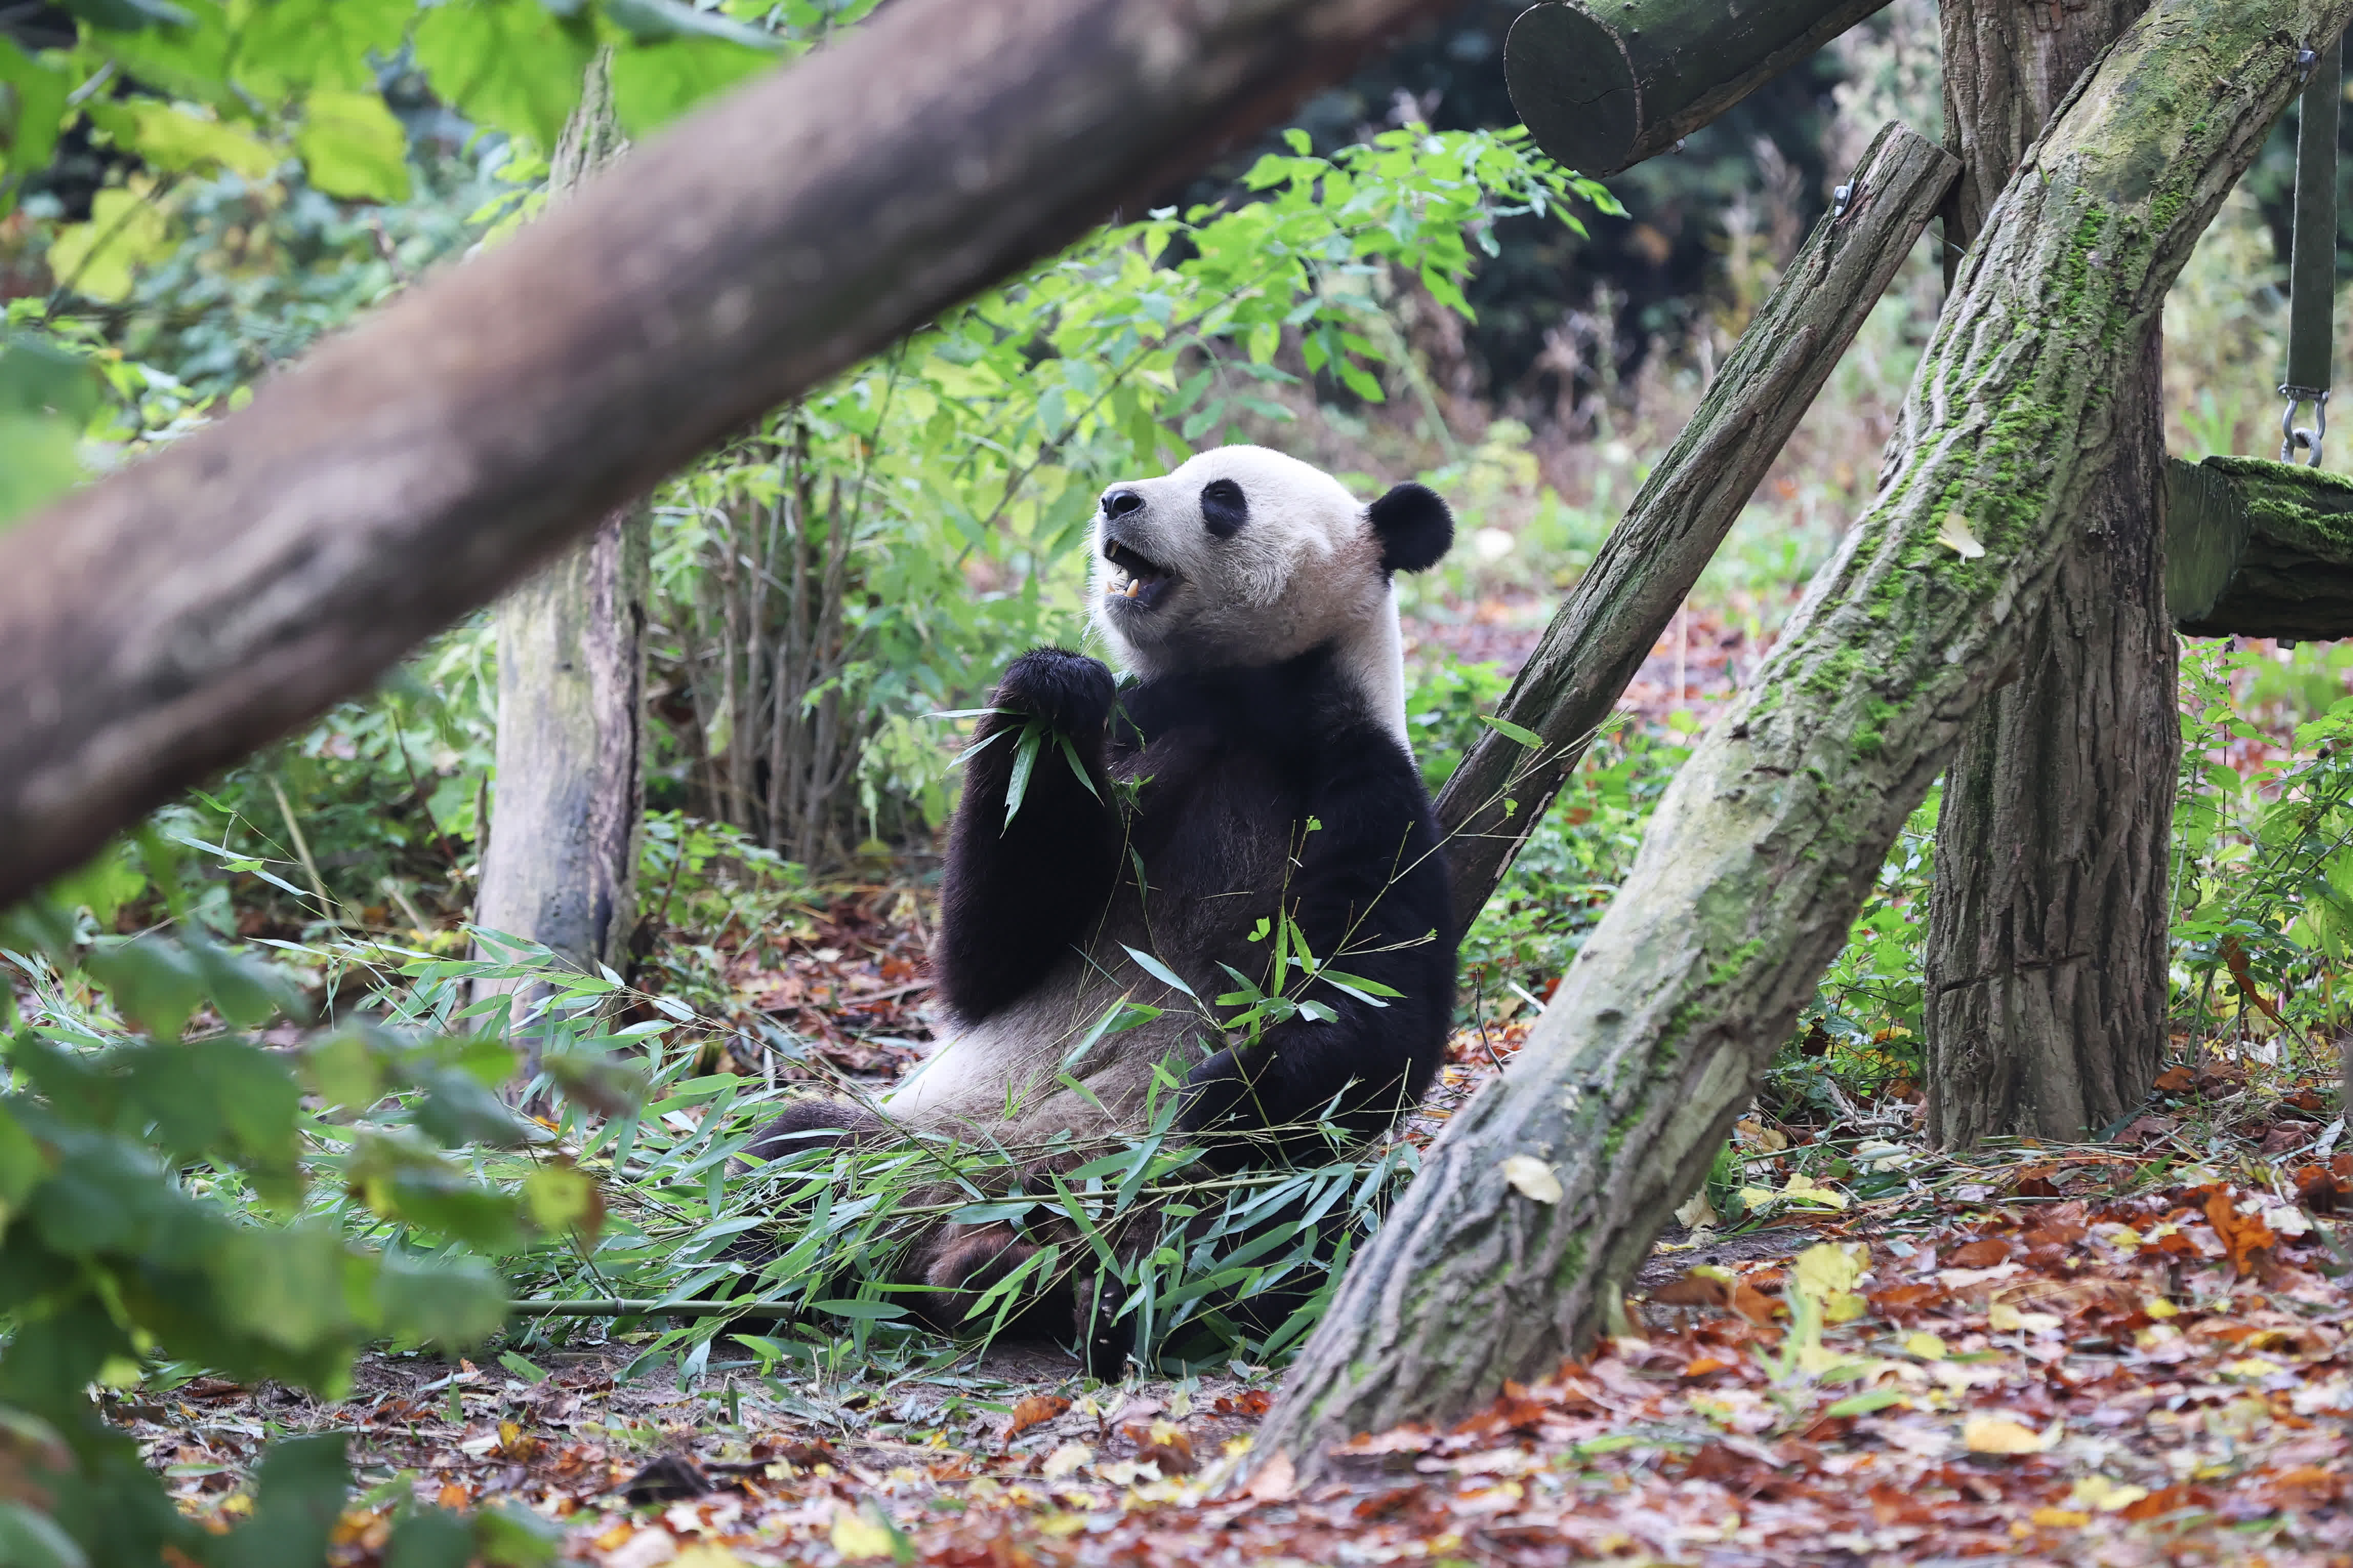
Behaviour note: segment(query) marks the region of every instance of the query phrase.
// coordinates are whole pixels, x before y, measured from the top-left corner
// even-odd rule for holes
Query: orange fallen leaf
[[[1023,1397],[1014,1406],[1008,1425],[1004,1434],[1004,1440],[1010,1441],[1027,1430],[1058,1417],[1071,1408],[1071,1401],[1063,1396],[1037,1394]]]

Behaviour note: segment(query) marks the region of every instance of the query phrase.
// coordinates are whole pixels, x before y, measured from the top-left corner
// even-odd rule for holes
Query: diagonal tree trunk
[[[1354,1433],[1460,1414],[1514,1378],[1539,1376],[1596,1332],[1675,1205],[1692,1190],[1844,937],[1891,843],[1950,755],[1968,716],[2020,656],[2120,431],[2113,384],[2130,366],[2179,266],[2299,80],[2298,45],[2346,26],[2352,0],[2160,0],[2087,78],[1989,214],[1915,375],[1876,500],[1822,574],[1753,686],[1716,721],[1662,799],[1630,878],[1575,961],[1520,1058],[1451,1121],[1416,1182],[1348,1273],[1261,1434],[1261,1449],[1314,1468],[1324,1445]]]
[[[1905,127],[1883,129],[1849,180],[1843,207],[1822,219],[1743,332],[1691,419],[1651,474],[1588,570],[1567,593],[1498,709],[1501,720],[1538,735],[1545,744],[1530,750],[1501,730],[1483,734],[1450,776],[1435,805],[1446,844],[1453,909],[1465,929],[1487,901],[1526,838],[1671,621],[1944,197],[1957,166],[1953,159]]]
[[[607,515],[591,536],[503,596],[496,605],[499,691],[494,812],[482,854],[477,925],[543,944],[576,968],[623,967],[636,917],[635,878],[643,811],[643,724],[649,512],[640,501]],[[582,96],[551,158],[550,200],[562,202],[591,174],[627,151],[614,114],[607,50],[591,60]],[[480,991],[507,990],[506,984],[485,982]]]
[[[2116,1120],[2147,1093],[2166,1039],[2169,831],[2179,743],[2175,641],[2164,601],[2159,329],[2152,321],[2111,387],[2117,439],[2086,496],[2076,534],[2010,684],[1995,692],[1971,718],[1947,774],[1937,832],[1924,1005],[1929,1134],[1942,1146],[1966,1148],[1994,1133],[2078,1140]],[[2017,5],[2016,0],[1946,0],[1942,9],[1947,139],[1965,164],[1946,217],[1948,258],[1975,242],[1991,203],[2064,95],[2147,0],[2081,0],[2067,7]]]

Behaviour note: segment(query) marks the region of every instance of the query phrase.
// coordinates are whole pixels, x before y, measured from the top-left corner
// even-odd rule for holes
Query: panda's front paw
[[[995,705],[1039,718],[1060,732],[1079,737],[1100,730],[1106,721],[1115,700],[1115,683],[1110,668],[1097,659],[1057,647],[1039,647],[1021,656],[1009,667],[997,689]]]

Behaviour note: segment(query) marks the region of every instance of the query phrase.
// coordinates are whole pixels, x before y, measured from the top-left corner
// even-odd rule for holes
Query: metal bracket
[[[2282,414],[2283,440],[2279,461],[2299,462],[2295,454],[2300,450],[2310,454],[2300,460],[2306,466],[2319,467],[2322,442],[2326,434],[2328,391],[2283,384],[2278,390],[2287,400]],[[2310,428],[2295,424],[2297,409],[2308,401],[2314,407],[2314,422]]]
[[[1835,187],[1832,194],[1834,203],[1831,215],[1833,220],[1842,217],[1846,213],[1855,193],[1853,183],[1845,183]]]

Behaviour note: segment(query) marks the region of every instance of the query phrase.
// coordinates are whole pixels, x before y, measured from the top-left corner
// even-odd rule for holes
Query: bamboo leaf
[[[1000,833],[1008,828],[1025,797],[1045,732],[1044,725],[1034,719],[1022,729],[1007,788],[1005,822]]]
[[[1521,745],[1532,749],[1542,749],[1546,742],[1539,734],[1525,727],[1492,715],[1479,715],[1480,722]]]
[[[1198,1004],[1200,998],[1187,984],[1158,959],[1132,946],[1123,943],[1123,950],[1141,967],[1155,978],[1191,998]]]

